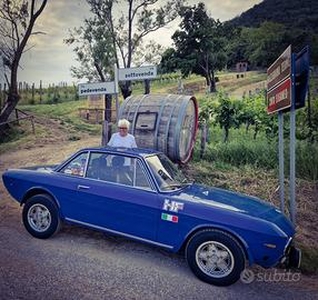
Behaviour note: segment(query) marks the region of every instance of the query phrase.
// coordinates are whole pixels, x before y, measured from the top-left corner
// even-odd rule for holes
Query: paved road
[[[0,222],[0,299],[45,299],[49,300],[56,299],[150,299],[275,299],[279,298],[290,299],[318,299],[318,292],[309,289],[299,283],[273,282],[253,282],[249,284],[245,284],[240,281],[229,287],[218,287],[207,284],[197,279],[191,272],[182,256],[168,253],[158,249],[122,238],[107,236],[101,233],[66,225],[56,236],[47,240],[35,239],[28,234],[21,223],[19,212],[13,211],[7,216],[2,212]],[[0,209],[5,210],[6,206],[2,206],[0,201]]]

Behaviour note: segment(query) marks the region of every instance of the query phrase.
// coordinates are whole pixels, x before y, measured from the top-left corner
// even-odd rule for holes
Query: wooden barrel
[[[194,96],[167,94],[169,95],[151,94],[132,96],[125,99],[120,107],[119,114],[119,119],[124,118],[131,122],[131,126],[130,131],[135,137],[138,147],[155,149],[164,152],[172,161],[180,163],[185,163],[190,159],[193,149],[198,126],[198,108],[197,101]]]

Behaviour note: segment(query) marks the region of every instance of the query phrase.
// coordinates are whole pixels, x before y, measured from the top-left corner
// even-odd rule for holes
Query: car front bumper
[[[299,268],[301,263],[301,250],[292,245],[289,245],[286,249],[284,257],[281,260],[281,264],[286,268]]]

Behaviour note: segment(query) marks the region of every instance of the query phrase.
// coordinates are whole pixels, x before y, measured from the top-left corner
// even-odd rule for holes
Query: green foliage
[[[285,26],[294,30],[298,28],[307,28],[313,31],[316,31],[318,18],[318,2],[314,0],[303,0],[300,2],[297,0],[280,1],[274,0],[266,0],[253,7],[239,16],[229,21],[234,26],[258,27],[265,20],[277,23],[285,24]]]
[[[297,143],[296,152],[296,172],[298,177],[301,178],[313,180],[318,180],[318,144],[317,142],[313,143],[299,142]]]
[[[315,65],[318,63],[318,44],[316,43],[318,38],[317,32],[318,20],[318,2],[313,0],[305,0],[300,3],[298,0],[288,0],[281,1],[271,0],[267,0],[260,3],[237,17],[227,22],[225,25],[236,29],[237,39],[233,39],[229,40],[231,50],[229,52],[231,59],[230,66],[237,62],[237,58],[240,60],[247,60],[255,66],[263,66],[268,67],[283,51],[289,44],[293,45],[294,52],[297,52],[306,45],[309,45],[311,50],[311,63]],[[242,31],[237,30],[237,27],[245,27]]]
[[[224,49],[226,41],[222,23],[208,16],[204,3],[199,3],[197,6],[185,7],[179,12],[182,19],[180,26],[181,30],[178,30],[173,34],[172,38],[176,46],[175,53],[171,52],[166,53],[165,60],[163,63],[163,68],[168,62],[170,67],[175,63],[185,77],[192,73],[204,76],[211,92],[215,92],[215,80],[214,75],[215,71],[223,69],[227,60]]]
[[[276,169],[278,162],[278,157],[277,155],[278,147],[276,142],[267,140],[264,136],[254,139],[252,133],[249,133],[242,129],[236,128],[231,129],[233,138],[226,143],[223,142],[222,133],[217,127],[211,125],[209,135],[210,137],[206,152],[203,158],[208,161],[220,164],[221,163],[237,167],[241,167],[246,165],[250,165],[257,168],[267,169]]]
[[[92,134],[96,134],[100,132],[100,125],[94,124],[90,124],[79,118],[78,112],[78,108],[83,107],[85,99],[80,101],[71,101],[54,104],[29,105],[25,105],[21,108],[25,111],[34,114],[43,118],[48,118],[58,120],[60,121],[60,124],[67,128],[71,132],[77,133],[80,132],[87,132]]]
[[[268,115],[266,109],[265,96],[263,92],[238,100],[230,99],[225,92],[219,92],[213,95],[208,95],[199,99],[200,107],[199,115],[200,121],[209,123],[210,133],[209,144],[204,158],[219,164],[227,164],[239,167],[245,164],[267,169],[273,169],[277,168],[278,162],[278,114]],[[317,126],[318,124],[318,100],[315,98],[311,100],[310,121],[311,127],[308,126],[308,107],[296,110],[296,118],[297,122],[296,131],[297,142],[296,155],[296,176],[317,181],[318,175],[318,153]],[[289,135],[290,133],[289,114],[285,112],[284,117],[285,159],[285,172],[289,173]],[[197,160],[199,157],[200,149],[196,148]],[[217,130],[217,128],[223,129],[223,131]]]
[[[238,125],[237,111],[237,102],[231,101],[231,100],[228,95],[224,94],[226,93],[220,92],[222,93],[218,93],[218,98],[219,104],[215,112],[216,112],[215,121],[220,127],[224,129],[224,142],[227,142],[229,137],[229,132],[230,128],[239,126]]]

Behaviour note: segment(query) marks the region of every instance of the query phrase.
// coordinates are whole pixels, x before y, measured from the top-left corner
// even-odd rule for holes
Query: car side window
[[[111,174],[110,169],[108,166],[108,159],[106,154],[102,153],[91,153],[88,164],[87,172],[86,177],[94,179],[102,180],[107,181],[111,180]]]
[[[133,175],[134,181],[134,186],[139,187],[143,189],[152,190],[151,185],[150,187],[148,176],[147,178],[146,172],[143,167],[141,163],[138,159],[134,159],[133,162],[133,171],[134,177]]]
[[[63,173],[74,176],[83,177],[85,171],[88,154],[87,152],[83,153],[82,153],[70,161],[67,165],[62,168],[60,172]]]
[[[152,189],[145,171],[142,167],[141,163],[138,159],[130,157],[123,155],[118,155],[99,153],[91,153],[88,164],[87,170],[86,177],[89,178],[115,183],[123,185],[136,187],[149,190],[153,190]]]

